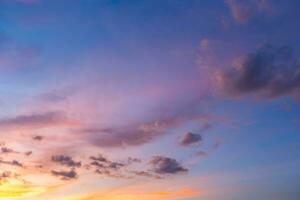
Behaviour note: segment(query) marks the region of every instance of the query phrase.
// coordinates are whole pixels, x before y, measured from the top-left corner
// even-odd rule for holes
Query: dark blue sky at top
[[[166,116],[180,115],[180,120],[188,118],[190,113],[205,115],[211,127],[204,131],[204,141],[203,148],[210,149],[215,140],[221,144],[207,156],[201,159],[197,165],[187,157],[194,154],[196,149],[177,147],[174,143],[186,130],[200,132],[198,126],[187,120],[187,124],[177,126],[169,125],[172,133],[165,135],[138,145],[128,152],[143,156],[162,152],[192,166],[188,176],[219,177],[202,186],[206,189],[217,188],[215,194],[205,194],[207,199],[238,200],[259,199],[278,199],[295,200],[299,197],[300,159],[300,124],[299,89],[300,21],[300,0],[270,0],[267,7],[259,7],[261,0],[245,0],[242,9],[250,7],[249,16],[242,19],[234,15],[234,9],[241,9],[235,0],[224,1],[220,0],[40,0],[35,2],[0,0],[0,99],[3,122],[9,116],[27,115],[43,111],[56,110],[62,111],[80,122],[80,130],[102,126],[112,128],[119,125],[132,128],[136,123],[147,124],[151,120],[160,122]],[[279,63],[281,67],[288,67],[292,64],[290,71],[279,69],[266,71],[255,69],[257,59],[251,60],[251,53],[268,43],[275,51],[283,46],[291,48],[291,62]],[[40,102],[35,99],[46,93],[66,97],[67,101],[58,103]],[[221,89],[216,86],[216,77],[224,81]],[[278,95],[270,96],[268,91],[279,89]],[[277,65],[277,61],[261,59],[268,64]],[[267,83],[262,80],[257,80],[255,75],[271,80]],[[282,91],[276,84],[277,78],[282,85],[286,84]],[[79,127],[67,127],[72,131]],[[85,139],[89,141],[91,136],[87,135]],[[190,197],[195,200],[200,197]],[[230,93],[226,89],[234,91]]]

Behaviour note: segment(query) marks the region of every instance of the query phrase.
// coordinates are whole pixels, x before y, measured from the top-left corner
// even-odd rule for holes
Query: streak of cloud
[[[151,121],[143,123],[139,123],[124,127],[120,126],[121,127],[103,128],[91,128],[76,130],[75,133],[80,134],[84,136],[93,144],[97,146],[104,147],[120,147],[137,146],[145,144],[151,142],[157,138],[167,133],[169,129],[177,127],[186,122],[191,121],[200,121],[207,117],[205,116],[190,116],[186,117],[169,117]]]
[[[20,115],[10,118],[4,118],[0,119],[0,129],[34,129],[52,127],[65,126],[70,125],[70,126],[75,124],[76,123],[68,119],[64,112],[53,111],[55,112],[48,112],[36,114],[26,115]],[[38,139],[40,138],[35,138]]]
[[[54,177],[55,176],[61,177],[62,180],[66,180],[75,179],[77,178],[77,173],[76,171],[72,169],[73,170],[67,171],[62,171],[52,170],[51,173]]]

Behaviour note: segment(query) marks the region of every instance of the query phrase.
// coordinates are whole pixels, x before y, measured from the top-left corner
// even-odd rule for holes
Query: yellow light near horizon
[[[106,191],[96,193],[89,195],[80,196],[72,197],[67,197],[60,199],[63,200],[142,200],[154,200],[152,199],[159,200],[165,200],[170,198],[174,199],[175,198],[191,197],[193,196],[200,195],[200,192],[189,188],[184,188],[182,189],[170,191],[165,190],[153,191],[148,192],[144,191],[141,192],[129,190],[123,190],[123,189],[111,191]]]
[[[19,181],[7,181],[9,182],[5,182],[0,185],[0,199],[7,200],[19,199],[22,198],[35,196],[42,193],[46,191],[47,190],[40,187],[37,187],[29,185],[27,185]]]

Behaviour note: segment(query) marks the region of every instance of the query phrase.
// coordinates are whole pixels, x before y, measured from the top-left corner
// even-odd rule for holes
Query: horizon
[[[300,192],[300,57],[299,18],[300,1],[294,0],[132,0],[0,0],[0,192],[0,199],[7,200],[218,200],[299,200]]]

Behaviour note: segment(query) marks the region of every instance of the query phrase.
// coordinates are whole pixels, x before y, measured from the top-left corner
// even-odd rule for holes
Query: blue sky
[[[298,23],[300,2],[296,0],[134,0],[0,0],[0,132],[2,136],[0,150],[0,199],[99,200],[154,200],[217,200],[278,199],[295,200],[299,197],[300,159],[299,113],[300,75]]]

